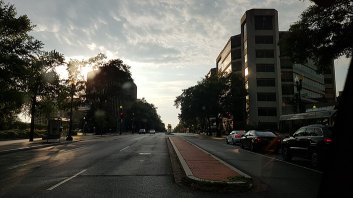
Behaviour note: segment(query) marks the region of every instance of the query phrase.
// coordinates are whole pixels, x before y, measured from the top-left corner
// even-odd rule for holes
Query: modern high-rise
[[[279,32],[278,23],[278,12],[274,9],[252,9],[245,12],[240,21],[241,33],[230,38],[216,60],[217,71],[225,75],[232,75],[232,90],[237,111],[232,112],[235,118],[235,124],[243,122],[249,127],[263,129],[276,129],[278,125],[279,117],[283,114],[297,113],[311,107],[316,104],[323,106],[326,102],[335,102],[335,83],[333,61],[331,68],[324,74],[319,74],[315,65],[309,60],[307,64],[296,64],[291,62],[289,57],[281,55],[281,51],[279,45],[280,36],[287,32]],[[301,108],[299,110],[299,103],[298,97],[300,98]],[[301,82],[302,86],[296,86]],[[244,87],[245,91],[241,91]]]

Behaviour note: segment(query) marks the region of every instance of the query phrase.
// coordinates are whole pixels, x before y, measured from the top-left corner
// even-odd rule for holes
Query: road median
[[[207,191],[230,191],[243,192],[251,189],[252,185],[252,178],[244,173],[202,149],[180,137],[168,137],[168,141],[170,142],[184,173],[181,181],[188,186],[199,189]]]

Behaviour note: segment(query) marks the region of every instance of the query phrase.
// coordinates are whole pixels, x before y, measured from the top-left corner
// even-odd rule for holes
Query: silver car
[[[149,132],[151,134],[155,134],[157,132],[153,129],[150,129]]]
[[[243,130],[234,130],[232,131],[231,131],[229,135],[226,138],[226,143],[229,144],[234,144],[232,145],[240,144],[240,140],[243,135],[246,132]]]

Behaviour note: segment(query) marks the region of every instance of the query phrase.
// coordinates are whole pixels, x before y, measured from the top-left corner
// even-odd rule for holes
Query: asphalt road
[[[221,197],[233,197],[234,194],[230,192],[208,192],[196,191],[182,185],[177,184],[174,180],[165,134],[158,133],[154,135],[146,134],[140,134],[102,137],[100,138],[68,144],[6,154],[0,156],[0,197]]]
[[[237,168],[253,177],[255,185],[252,191],[242,194],[243,196],[256,197],[273,197],[284,198],[282,197],[291,198],[289,197],[298,198],[308,198],[317,197],[322,175],[320,171],[309,168],[301,165],[302,163],[299,159],[297,164],[285,162],[279,159],[278,155],[268,155],[256,153],[241,149],[240,147],[232,145],[227,145],[223,139],[215,140],[211,140],[208,138],[204,138],[197,136],[189,135],[191,136],[185,136],[186,139]]]

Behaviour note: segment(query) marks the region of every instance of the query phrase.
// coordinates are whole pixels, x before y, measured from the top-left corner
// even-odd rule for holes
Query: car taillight
[[[332,141],[332,139],[330,138],[324,138],[324,142],[327,143],[331,143]]]
[[[258,137],[253,140],[256,142],[260,142],[261,140],[262,139]]]

